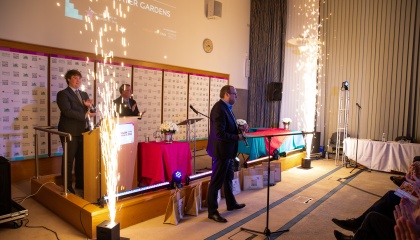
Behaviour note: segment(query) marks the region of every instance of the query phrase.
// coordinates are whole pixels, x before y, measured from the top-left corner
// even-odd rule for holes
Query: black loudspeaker
[[[270,101],[281,101],[282,97],[282,83],[278,82],[272,82],[268,84],[267,91],[267,100]]]
[[[319,132],[315,132],[315,134],[312,140],[312,146],[311,153],[320,153],[320,141],[321,135],[320,135],[321,133]]]
[[[0,215],[8,214],[12,212],[11,187],[11,169],[9,160],[8,160],[2,156],[0,156]]]

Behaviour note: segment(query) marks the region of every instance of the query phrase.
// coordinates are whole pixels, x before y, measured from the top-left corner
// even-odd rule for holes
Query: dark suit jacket
[[[81,103],[75,92],[69,87],[65,88],[67,89],[62,90],[57,93],[57,104],[60,110],[60,118],[58,126],[58,130],[64,132],[69,133],[73,136],[81,136],[86,130],[86,122],[89,120],[85,117],[88,109],[85,105]],[[80,91],[81,96],[84,101],[89,98],[87,92]]]
[[[137,105],[136,106],[134,111],[131,110],[128,106],[128,105],[123,102],[123,99],[121,95],[120,97],[114,100],[114,102],[116,105],[116,111],[120,114],[118,115],[122,117],[125,116],[137,116],[139,115],[139,111]],[[132,106],[137,103],[136,102],[135,100],[130,98],[129,100],[130,106]],[[120,109],[121,107],[121,111]]]
[[[207,148],[207,152],[211,157],[219,159],[234,159],[236,156],[238,148],[238,130],[237,125],[234,118],[227,105],[220,99],[213,107],[210,114],[210,131]]]

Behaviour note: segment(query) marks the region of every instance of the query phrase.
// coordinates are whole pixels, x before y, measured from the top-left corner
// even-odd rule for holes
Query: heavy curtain
[[[280,101],[267,101],[267,85],[272,82],[282,82],[284,73],[284,54],[286,31],[287,9],[287,0],[251,0],[250,35],[250,49],[249,53],[250,63],[250,72],[248,88],[248,124],[253,127],[278,127],[280,111]]]

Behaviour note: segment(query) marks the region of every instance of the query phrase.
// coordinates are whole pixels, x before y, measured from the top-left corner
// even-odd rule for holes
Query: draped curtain
[[[267,87],[270,82],[282,82],[284,73],[284,60],[287,12],[287,0],[251,0],[250,35],[250,51],[249,55],[250,61],[250,71],[248,93],[248,125],[255,127],[278,127],[280,111],[280,101],[267,101]]]

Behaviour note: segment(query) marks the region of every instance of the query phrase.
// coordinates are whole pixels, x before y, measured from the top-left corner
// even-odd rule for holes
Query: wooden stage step
[[[34,199],[53,212],[90,238],[96,238],[96,226],[109,219],[109,212],[106,205],[102,208],[96,203],[89,202],[71,193],[64,195],[62,187],[54,183],[59,181],[56,175],[50,175],[31,180],[31,194],[35,194],[39,190]],[[169,190],[163,189],[126,198],[117,201],[117,213],[115,221],[120,223],[120,229],[125,228],[136,224],[159,216],[165,213],[169,198],[174,190]],[[274,161],[281,162],[282,171],[301,165],[301,160],[306,156],[301,152]],[[203,189],[203,193],[207,193],[207,186],[211,177],[207,177],[190,182],[190,186],[185,186],[187,200],[192,188],[201,182]]]

